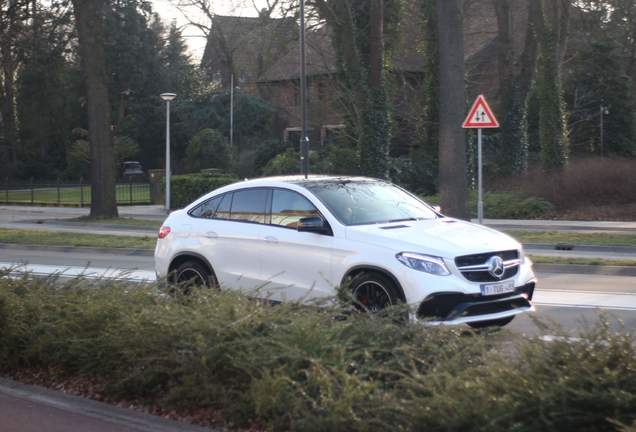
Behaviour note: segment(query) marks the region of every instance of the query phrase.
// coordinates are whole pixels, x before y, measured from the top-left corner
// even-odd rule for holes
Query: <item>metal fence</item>
[[[80,179],[79,183],[66,183],[59,181],[48,183],[33,182],[19,183],[13,183],[6,181],[0,185],[0,203],[7,204],[70,206],[84,207],[91,205],[91,186]],[[116,188],[117,205],[134,205],[151,203],[149,183],[140,183],[130,182],[128,183],[117,183]]]

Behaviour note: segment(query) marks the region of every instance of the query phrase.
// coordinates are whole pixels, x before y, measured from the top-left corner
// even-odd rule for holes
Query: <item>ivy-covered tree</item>
[[[361,174],[385,178],[388,174],[388,155],[391,136],[390,123],[390,105],[387,98],[386,79],[386,66],[387,54],[390,50],[391,33],[387,34],[385,30],[392,32],[397,31],[398,27],[400,2],[396,0],[353,0],[349,1],[329,0],[311,0],[311,4],[333,32],[333,44],[337,59],[338,72],[343,91],[341,102],[345,112],[348,130],[347,135],[359,149]]]
[[[571,5],[569,0],[540,0],[539,4],[542,19],[536,20],[536,33],[538,40],[539,52],[536,83],[539,100],[539,129],[540,155],[543,166],[546,170],[557,170],[563,168],[567,163],[569,152],[569,143],[567,125],[567,118],[561,81],[562,76],[561,67],[566,46],[570,11]]]
[[[497,20],[497,65],[500,91],[499,98],[499,109],[502,119],[501,128],[490,143],[491,151],[494,157],[494,163],[490,164],[491,173],[506,176],[523,173],[527,169],[529,151],[527,131],[528,97],[535,75],[537,55],[536,21],[542,18],[540,14],[539,1],[527,1],[527,17],[525,29],[513,29],[513,7],[515,6],[511,0],[492,0]],[[521,52],[516,52],[513,40],[515,31],[525,30],[523,48]]]

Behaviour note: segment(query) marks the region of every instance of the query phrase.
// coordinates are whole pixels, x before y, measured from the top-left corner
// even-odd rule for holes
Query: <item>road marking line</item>
[[[546,290],[536,290],[532,303],[537,306],[575,308],[595,308],[615,310],[636,311],[636,293],[617,293],[593,291]],[[110,279],[139,282],[152,282],[157,280],[154,271],[133,269],[127,270],[104,268],[69,266],[64,267],[53,265],[14,263],[8,262],[0,262],[0,269],[11,269],[13,275],[20,275],[27,273],[39,276],[56,275],[62,277],[82,277],[92,279]]]
[[[46,276],[55,275],[68,278],[73,277],[82,277],[92,279],[110,279],[141,282],[152,282],[156,280],[156,276],[154,271],[140,270],[135,269],[127,270],[108,268],[85,267],[69,266],[64,267],[53,265],[14,263],[0,262],[0,269],[10,269],[12,274],[20,274],[29,273],[38,276]]]
[[[619,310],[636,310],[636,294],[623,293],[619,294],[601,292],[579,291],[566,291],[536,290],[534,294],[532,303],[538,306],[569,307],[574,308],[595,308]]]

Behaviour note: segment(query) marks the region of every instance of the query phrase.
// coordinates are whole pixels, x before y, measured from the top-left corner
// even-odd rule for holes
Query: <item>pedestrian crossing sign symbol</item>
[[[479,95],[475,101],[466,118],[462,126],[464,128],[499,128],[500,126],[497,120],[483,95]]]

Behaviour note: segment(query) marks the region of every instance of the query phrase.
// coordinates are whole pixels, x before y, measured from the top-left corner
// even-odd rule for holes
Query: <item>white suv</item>
[[[357,302],[372,312],[400,302],[409,304],[413,318],[433,324],[505,325],[519,313],[534,310],[530,303],[536,282],[531,261],[524,256],[521,245],[510,237],[492,229],[444,216],[408,192],[388,182],[362,177],[290,176],[250,180],[222,187],[200,198],[185,208],[171,213],[160,230],[155,253],[155,264],[158,277],[177,282],[192,282],[225,289],[241,290],[247,294],[275,300],[312,300],[336,295],[337,287],[346,283]]]

